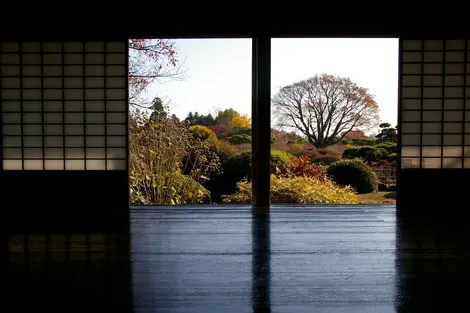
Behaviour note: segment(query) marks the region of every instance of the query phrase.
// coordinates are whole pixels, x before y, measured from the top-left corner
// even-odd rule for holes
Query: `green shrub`
[[[320,155],[316,157],[312,158],[312,162],[317,164],[328,165],[329,165],[339,160],[339,156],[335,155],[327,154],[325,155]]]
[[[365,139],[359,138],[353,138],[349,140],[352,145],[359,146],[372,146],[375,144],[376,140],[377,139],[369,138],[363,138]]]
[[[370,164],[370,163],[375,162],[381,159],[382,155],[380,151],[376,147],[370,146],[363,146],[358,149],[356,153],[356,157],[361,159]]]
[[[130,199],[131,203],[139,205],[156,205],[154,204],[165,205],[194,204],[205,203],[211,203],[210,192],[204,188],[201,184],[196,181],[189,176],[183,175],[178,171],[172,173],[168,172],[142,176],[132,171],[130,177]]]
[[[189,127],[190,132],[193,136],[194,137],[203,141],[206,140],[213,141],[211,140],[216,140],[217,138],[214,132],[209,128],[205,126],[199,125],[194,125]]]
[[[222,195],[233,194],[236,190],[237,181],[238,182],[246,178],[249,182],[251,180],[252,162],[251,155],[251,151],[246,151],[234,155],[221,163],[221,174],[216,177],[212,180],[207,182],[204,186],[211,191],[213,201],[217,202],[220,201]],[[288,153],[272,149],[271,154],[271,173],[285,173],[288,169],[290,158]]]
[[[397,158],[397,154],[395,153],[391,153],[393,154],[388,155],[386,159],[387,159],[388,162],[393,163],[391,162],[396,162]]]
[[[381,148],[387,150],[386,156],[387,154],[387,156],[393,153],[397,153],[397,144],[394,142],[384,142],[382,143],[376,144],[375,147],[380,149]]]
[[[291,203],[314,204],[351,204],[358,203],[357,197],[350,187],[341,188],[329,180],[322,180],[317,178],[305,176],[279,177],[271,174],[271,187],[270,194],[272,203]],[[252,187],[250,182],[245,180],[237,183],[237,193],[223,197],[223,203],[240,203],[247,204],[251,202],[252,194]]]
[[[344,185],[349,185],[355,189],[360,194],[364,193],[368,193],[372,192],[377,191],[378,185],[378,181],[377,176],[370,167],[360,160],[354,159],[352,160],[341,160],[329,166],[327,173],[337,184]]]
[[[216,153],[219,158],[220,161],[223,162],[237,153],[237,149],[229,143],[225,141],[221,140],[216,140],[211,142],[211,146],[212,150]]]
[[[317,149],[316,151],[320,154],[323,155],[334,155],[338,156],[340,154],[337,151],[331,148],[325,148],[321,149]]]
[[[227,140],[230,144],[235,145],[243,144],[247,144],[251,143],[252,139],[251,135],[243,134],[235,134],[233,135],[227,136],[225,140]]]
[[[291,156],[289,153],[282,151],[274,149],[271,149],[271,173],[279,172],[284,173],[285,173],[288,167],[290,162]]]
[[[251,136],[252,132],[251,128],[245,127],[233,127],[231,131],[232,134],[247,135]]]
[[[348,147],[343,151],[342,158],[347,159],[353,159],[357,157],[357,153],[359,149],[359,147]]]
[[[384,148],[377,148],[377,149],[381,156],[379,157],[382,159],[386,159],[386,157],[390,154],[388,150]]]

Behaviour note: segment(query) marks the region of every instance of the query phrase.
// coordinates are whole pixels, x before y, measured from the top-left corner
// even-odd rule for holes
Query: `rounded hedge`
[[[206,140],[216,140],[217,138],[214,132],[209,128],[205,126],[201,125],[194,125],[189,127],[190,134],[194,135],[192,136],[203,141]]]
[[[349,185],[355,189],[357,193],[362,194],[377,191],[378,187],[378,180],[377,176],[370,167],[360,160],[353,159],[351,160],[341,160],[330,165],[327,170],[327,173],[334,182],[341,185]]]
[[[252,138],[251,135],[243,134],[235,134],[227,137],[226,138],[226,139],[230,144],[235,145],[244,144],[248,144],[252,142]]]

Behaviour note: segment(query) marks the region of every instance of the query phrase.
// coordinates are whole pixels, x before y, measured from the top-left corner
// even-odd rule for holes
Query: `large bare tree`
[[[145,93],[152,82],[162,82],[169,79],[176,80],[181,80],[186,78],[186,71],[183,67],[183,63],[179,62],[176,49],[175,42],[167,39],[131,39],[128,44],[129,52],[129,97],[130,105],[134,107],[139,107],[148,108],[155,95],[151,95],[145,98]]]
[[[368,89],[359,86],[347,77],[341,77],[328,74],[322,74],[281,88],[273,98],[273,114],[278,127],[296,129],[306,136],[309,142],[317,148],[323,148],[338,143],[352,129],[365,131],[376,125],[379,120],[379,109],[373,95],[369,93]]]

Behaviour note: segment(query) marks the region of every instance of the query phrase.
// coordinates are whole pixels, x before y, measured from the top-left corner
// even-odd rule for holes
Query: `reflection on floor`
[[[18,310],[25,307],[50,310],[57,308],[64,312],[79,309],[102,309],[118,312],[290,312],[413,312],[436,311],[440,307],[447,312],[466,307],[466,284],[470,276],[469,250],[470,230],[464,227],[445,227],[429,222],[413,223],[396,219],[394,206],[274,206],[269,214],[253,212],[247,207],[212,207],[197,206],[180,208],[132,208],[131,234],[43,234],[10,234],[8,240],[8,306]]]

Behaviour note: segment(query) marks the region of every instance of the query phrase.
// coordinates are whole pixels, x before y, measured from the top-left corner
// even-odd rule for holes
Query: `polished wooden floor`
[[[464,226],[443,226],[435,222],[398,220],[394,206],[274,206],[268,214],[253,211],[248,207],[215,206],[163,207],[136,207],[131,210],[131,234],[82,233],[64,234],[10,234],[8,239],[7,290],[8,312],[20,311],[26,307],[67,312],[86,309],[115,312],[189,312],[193,313],[230,312],[319,312],[323,313],[390,312],[463,312],[468,310],[470,267],[470,229]]]

